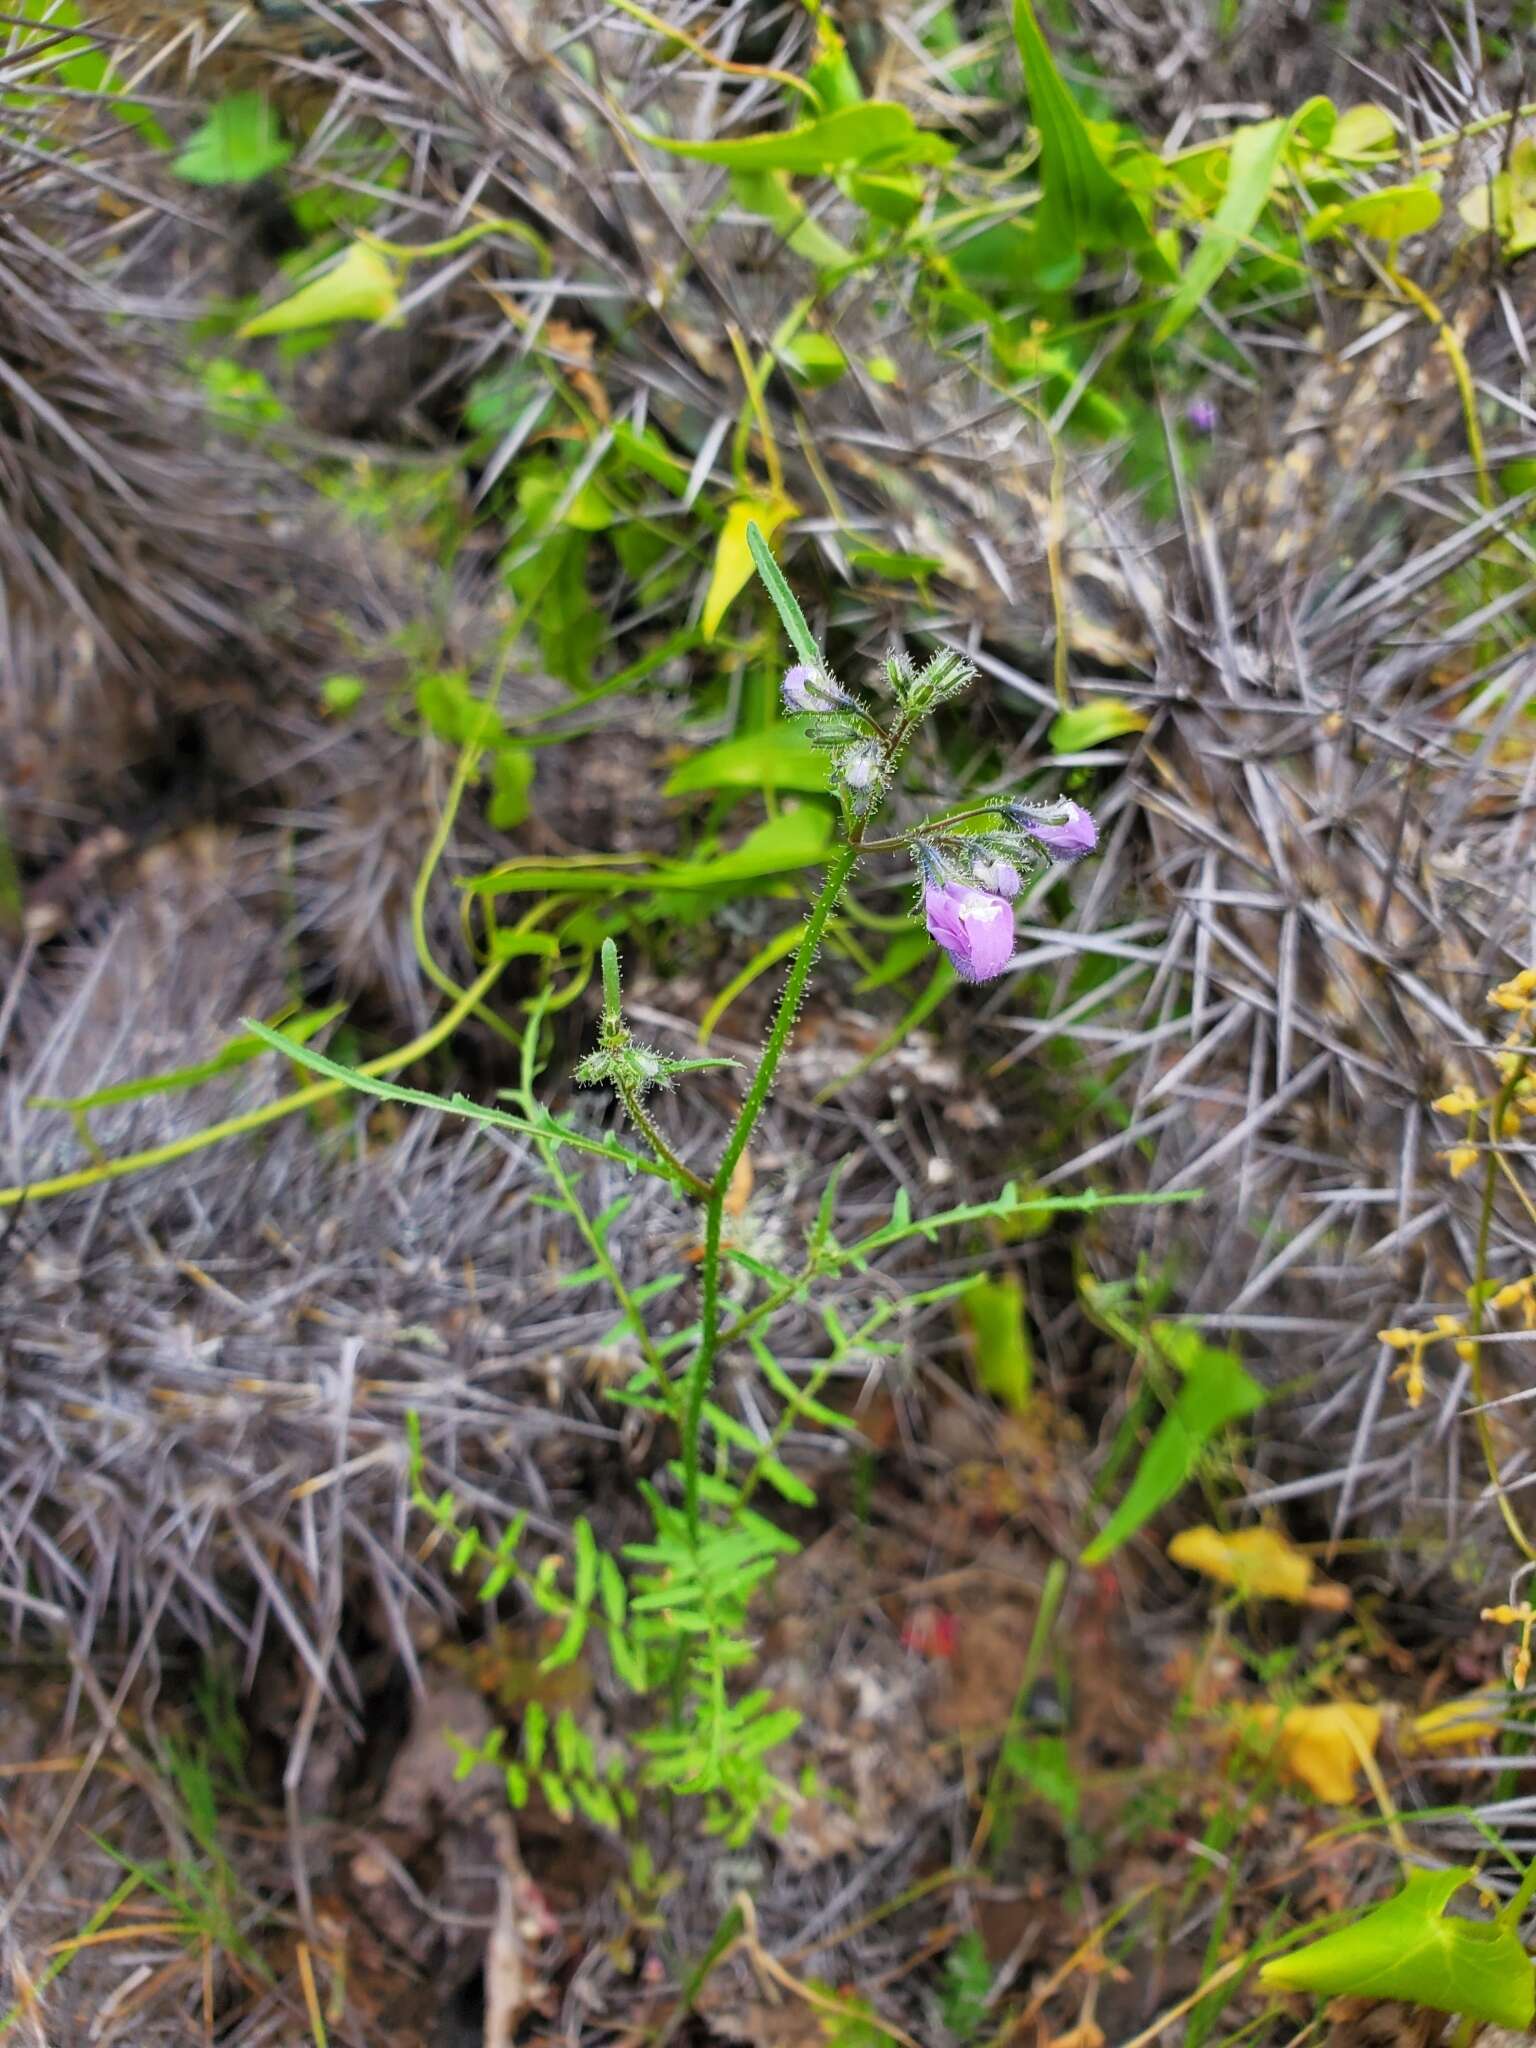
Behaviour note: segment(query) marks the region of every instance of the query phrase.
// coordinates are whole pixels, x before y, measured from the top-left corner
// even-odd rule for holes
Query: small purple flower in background
[[[925,923],[931,936],[946,951],[959,977],[970,982],[988,981],[1005,971],[1014,949],[1014,923],[1012,905],[1004,896],[959,883],[928,880],[924,892]]]
[[[1213,435],[1220,419],[1214,402],[1205,397],[1197,397],[1190,400],[1185,409],[1186,421],[1191,432],[1203,438]]]
[[[1018,828],[1034,839],[1058,861],[1073,861],[1093,852],[1098,844],[1097,827],[1090,813],[1070,799],[1062,799],[1053,804],[1040,806],[1018,803],[1009,806],[1009,815]]]
[[[846,693],[827,675],[804,664],[796,664],[785,673],[782,685],[782,697],[786,710],[794,715],[827,710],[848,701]]]
[[[1017,866],[1007,859],[997,858],[977,861],[972,868],[972,876],[977,887],[988,893],[997,895],[1011,901],[1018,896],[1023,886],[1023,879]]]

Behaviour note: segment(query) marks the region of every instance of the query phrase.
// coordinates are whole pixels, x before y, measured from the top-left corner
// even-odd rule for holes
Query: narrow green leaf
[[[1234,1353],[1200,1342],[1200,1355],[1195,1358],[1173,1404],[1148,1445],[1127,1494],[1097,1538],[1082,1552],[1085,1565],[1102,1563],[1166,1504],[1188,1480],[1202,1451],[1221,1428],[1260,1407],[1268,1397],[1262,1387],[1248,1375]]]
[[[570,1614],[564,1632],[552,1650],[541,1659],[539,1667],[541,1672],[548,1673],[571,1664],[581,1652],[591,1615],[579,1607]]]
[[[458,1116],[614,1160],[658,1178],[670,1178],[661,1166],[612,1142],[591,1139],[575,1133],[551,1118],[547,1123],[535,1123],[527,1119],[472,1103],[465,1096],[443,1097],[389,1083],[356,1069],[348,1068],[252,1019],[241,1019],[244,1028],[270,1048],[280,1051],[304,1068],[366,1094]]]
[[[723,789],[781,789],[820,795],[828,789],[826,754],[815,747],[799,725],[781,721],[767,728],[739,736],[697,752],[672,772],[662,793],[669,797]]]
[[[555,1754],[561,1774],[569,1780],[583,1768],[585,1762],[583,1737],[569,1709],[562,1709],[554,1721]]]
[[[194,1086],[217,1077],[262,1055],[270,1043],[255,1029],[249,1035],[232,1038],[207,1060],[166,1073],[111,1085],[82,1096],[70,1098],[29,1097],[27,1107],[78,1113]],[[320,1010],[305,1012],[287,1021],[286,1034],[290,1042],[303,1044],[341,1015],[346,1005],[338,1004]]]
[[[873,99],[776,132],[710,141],[677,140],[637,127],[643,141],[672,155],[723,165],[735,171],[786,171],[799,174],[816,174],[878,163],[883,170],[916,163],[945,163],[954,153],[951,143],[918,128],[909,111],[899,104]]]
[[[756,524],[749,523],[746,532],[746,542],[759,577],[768,593],[800,661],[813,668],[821,667],[821,655],[802,610],[768,545],[767,539]]]
[[[551,1770],[538,1773],[540,1787],[551,1810],[562,1822],[569,1823],[574,1815],[574,1806],[566,1784]]]
[[[1291,124],[1279,118],[1236,130],[1231,137],[1226,190],[1155,331],[1154,342],[1166,341],[1191,318],[1255,227],[1271,193],[1291,131]]]
[[[1130,197],[1098,155],[1085,122],[1057,66],[1029,0],[1014,0],[1013,26],[1022,61],[1031,113],[1040,136],[1041,201],[1037,215],[1040,252],[1047,265],[1067,265],[1075,277],[1084,252],[1119,248],[1133,252],[1152,246],[1146,226]]]
[[[808,1508],[815,1508],[818,1499],[815,1490],[774,1457],[765,1457],[760,1460],[756,1469],[781,1497],[792,1504]]]
[[[625,1623],[627,1608],[627,1594],[622,1572],[611,1554],[603,1551],[598,1558],[599,1584],[603,1608],[608,1620],[618,1629]]]
[[[597,1591],[599,1560],[597,1546],[591,1527],[585,1517],[580,1517],[574,1525],[575,1557],[573,1598],[577,1606],[584,1610],[590,1608]]]

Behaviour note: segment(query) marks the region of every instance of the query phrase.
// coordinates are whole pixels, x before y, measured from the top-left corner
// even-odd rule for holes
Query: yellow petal
[[[1402,1747],[1414,1751],[1453,1751],[1476,1748],[1497,1734],[1508,1707],[1508,1696],[1503,1685],[1487,1685],[1457,1700],[1448,1701],[1420,1715],[1403,1730]]]
[[[1292,1708],[1281,1717],[1273,1706],[1256,1709],[1249,1725],[1261,1735],[1273,1735],[1279,1721],[1273,1750],[1283,1775],[1311,1791],[1317,1798],[1340,1806],[1354,1801],[1362,1756],[1374,1755],[1383,1719],[1379,1709],[1354,1702],[1337,1702]]]
[[[1266,1528],[1250,1528],[1226,1536],[1210,1525],[1199,1525],[1177,1533],[1168,1543],[1168,1554],[1174,1562],[1200,1572],[1252,1598],[1278,1598],[1302,1605],[1308,1601],[1316,1572],[1312,1562],[1280,1533]]]
[[[1476,1164],[1479,1155],[1477,1149],[1471,1146],[1462,1146],[1453,1148],[1440,1156],[1446,1160],[1452,1178],[1458,1180]]]

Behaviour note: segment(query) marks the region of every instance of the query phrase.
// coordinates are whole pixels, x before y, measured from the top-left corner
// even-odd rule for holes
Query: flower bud
[[[1051,804],[1039,805],[1018,801],[1006,806],[1007,816],[1017,828],[1032,838],[1058,861],[1073,861],[1093,852],[1098,844],[1097,827],[1090,813],[1070,799],[1060,799]]]
[[[1019,895],[1023,885],[1023,878],[1017,866],[1010,860],[998,857],[979,860],[972,866],[972,876],[977,886],[984,891],[997,895],[1011,901]]]
[[[873,742],[862,742],[850,748],[842,757],[839,766],[842,779],[850,791],[858,795],[872,791],[877,784],[881,765],[881,749]]]
[[[803,664],[796,664],[785,673],[782,685],[782,698],[786,711],[793,715],[824,711],[849,701],[847,694],[825,671]]]

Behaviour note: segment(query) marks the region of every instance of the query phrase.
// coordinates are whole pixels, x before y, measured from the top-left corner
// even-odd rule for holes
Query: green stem
[[[1510,1535],[1527,1561],[1536,1562],[1536,1552],[1503,1487],[1492,1426],[1487,1411],[1482,1337],[1494,1203],[1499,1165],[1499,1148],[1505,1116],[1527,1068],[1528,1059],[1522,1055],[1512,1066],[1488,1113],[1489,1142],[1485,1162],[1468,1330],[1474,1424],[1495,1500]]]
[[[536,1141],[542,1164],[617,1301],[635,1337],[643,1359],[655,1379],[661,1397],[666,1401],[671,1393],[670,1383],[640,1310],[610,1254],[604,1236],[595,1230],[577,1191],[559,1158],[557,1147],[542,1139]],[[534,1093],[536,1045],[547,1005],[540,1003],[531,1006],[531,1016],[522,1038],[519,1087],[514,1094],[531,1123],[537,1120],[540,1108]]]
[[[792,1032],[823,934],[862,850],[856,837],[843,846],[831,864],[794,956],[763,1054],[724,1151],[706,1205],[700,1340],[685,1381],[683,1408],[683,1452],[685,1505],[691,1531],[699,1527],[700,1443],[703,1407],[709,1392],[719,1341],[719,1276],[724,1204],[736,1168],[748,1145]]]
[[[631,1121],[649,1145],[659,1162],[674,1176],[678,1186],[696,1199],[705,1200],[711,1196],[711,1186],[683,1162],[666,1141],[642,1104],[637,1091],[622,1078],[615,1077],[614,1086]]]
[[[882,839],[863,841],[863,851],[870,853],[897,852],[906,850],[914,839],[929,833],[938,833],[977,817],[1000,814],[1009,799],[998,797],[988,801],[971,805],[959,811],[930,820],[901,834]]]
[[[504,235],[519,240],[534,250],[545,275],[550,274],[551,260],[547,246],[533,230],[514,220],[498,218],[474,223],[446,238],[432,242],[416,244],[394,243],[362,230],[358,231],[357,239],[366,245],[407,264],[415,260],[450,256],[490,235]]]

